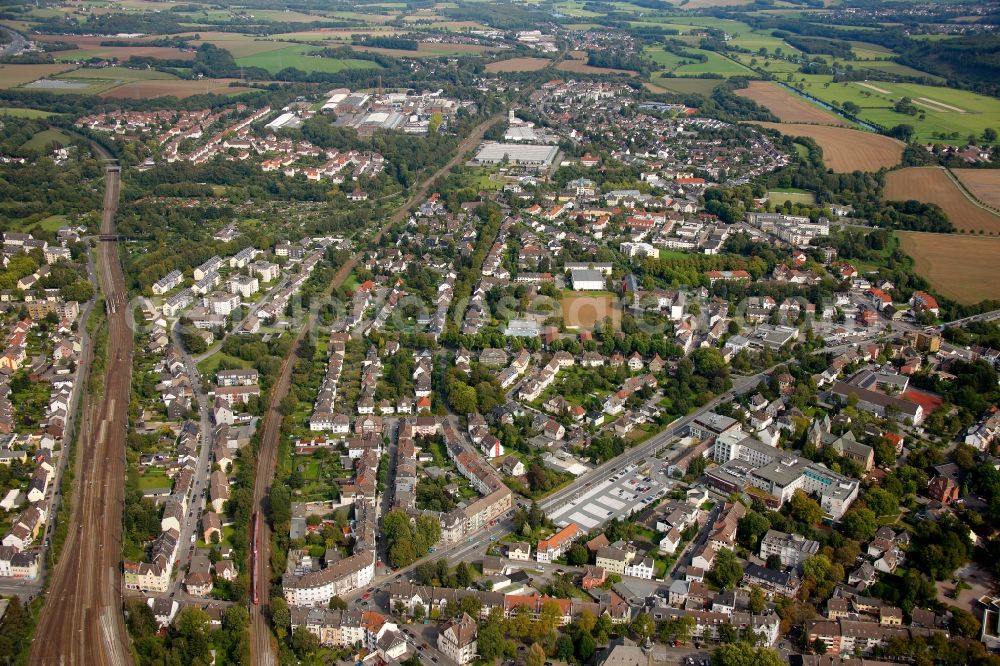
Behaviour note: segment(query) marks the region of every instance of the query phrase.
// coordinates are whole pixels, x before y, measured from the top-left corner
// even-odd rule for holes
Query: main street
[[[265,501],[274,478],[282,417],[280,404],[288,392],[299,345],[315,323],[307,319],[300,328],[287,356],[284,360],[277,380],[271,391],[270,402],[264,420],[253,492],[253,508],[264,515]],[[251,607],[251,651],[253,663],[259,666],[273,666],[277,659],[267,618],[269,596],[271,588],[270,553],[270,527],[267,520],[262,520],[257,540],[258,553],[253,573],[254,584],[260,596],[260,604]],[[413,208],[426,199],[432,185],[447,174],[454,166],[460,163],[465,154],[478,144],[487,130],[503,118],[503,113],[497,113],[480,123],[459,144],[453,156],[445,165],[423,180],[407,200],[379,229],[371,240],[377,245],[386,233],[406,220]],[[326,296],[343,284],[362,256],[359,250],[337,272],[326,291]]]
[[[47,597],[39,619],[30,658],[31,664],[132,664],[132,657],[122,611],[120,562],[125,473],[125,446],[132,367],[133,335],[129,320],[128,299],[116,240],[105,240],[99,245],[99,278],[107,309],[108,327],[106,370],[102,395],[91,395],[85,408],[76,460],[76,494],[62,555],[53,573]],[[94,147],[105,159],[105,192],[102,237],[115,238],[115,222],[120,190],[120,169],[102,149]]]

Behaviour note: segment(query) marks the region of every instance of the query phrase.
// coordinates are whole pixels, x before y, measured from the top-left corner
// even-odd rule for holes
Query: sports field
[[[982,202],[993,207],[1000,208],[1000,170],[990,169],[953,169],[952,171],[969,191]]]
[[[620,321],[621,314],[619,309],[616,305],[614,296],[606,294],[597,293],[592,295],[576,294],[565,294],[562,298],[561,307],[564,324],[568,328],[592,329],[598,323],[609,317],[616,326]]]
[[[897,140],[877,134],[841,127],[786,123],[771,123],[759,122],[761,126],[777,130],[785,135],[811,137],[823,150],[824,163],[836,172],[847,173],[857,170],[870,172],[898,165],[902,156],[904,144]]]
[[[939,293],[959,303],[968,304],[976,303],[986,299],[1000,299],[1000,282],[997,278],[996,257],[1000,255],[1000,238],[911,232],[897,232],[902,250],[914,259],[916,273],[927,279]]]
[[[764,81],[751,81],[746,89],[736,90],[737,95],[750,99],[767,108],[783,122],[847,126],[844,122],[837,116],[809,102],[805,99],[789,91],[776,83]]]
[[[982,232],[991,235],[1000,234],[1000,216],[975,204],[959,188],[944,169],[936,167],[911,167],[890,172],[886,175],[885,196],[886,200],[915,200],[927,203],[934,203],[943,209],[956,229],[961,232],[972,233]]]

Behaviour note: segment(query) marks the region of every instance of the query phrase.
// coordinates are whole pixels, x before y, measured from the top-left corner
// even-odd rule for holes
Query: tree
[[[716,555],[710,575],[710,580],[720,588],[725,589],[734,587],[737,582],[742,578],[743,573],[743,569],[734,553],[727,549],[721,549]]]
[[[497,623],[490,622],[479,630],[477,638],[477,648],[480,656],[484,661],[491,662],[503,657],[506,652],[506,640],[503,633]]]
[[[712,653],[712,666],[782,666],[784,662],[778,654],[772,650],[764,648],[755,648],[748,643],[741,641],[721,646]]]
[[[770,522],[766,516],[750,509],[739,521],[738,526],[738,537],[740,544],[751,550],[756,550],[760,540],[767,532],[771,527]]]
[[[304,626],[301,625],[296,627],[292,634],[291,641],[291,646],[297,657],[303,659],[308,655],[319,649],[320,645],[319,639],[310,631]]]
[[[472,574],[467,563],[463,561],[458,564],[456,568],[456,584],[462,588],[467,588],[472,582]]]
[[[569,564],[575,566],[581,566],[587,564],[589,557],[588,553],[585,547],[578,543],[572,546],[568,552],[567,559]]]
[[[871,509],[865,508],[856,508],[847,512],[842,519],[842,528],[845,534],[851,538],[863,542],[870,540],[874,535],[878,528],[877,518],[875,514]]]
[[[801,522],[811,525],[818,524],[823,518],[824,512],[818,503],[803,491],[800,489],[795,491],[789,503],[789,511],[792,517]]]
[[[969,612],[953,605],[950,609],[952,613],[952,617],[949,625],[953,634],[967,638],[974,639],[979,639],[981,626],[979,620]]]
[[[544,649],[537,643],[533,643],[530,647],[525,657],[525,662],[526,666],[544,666],[546,655]]]
[[[652,636],[655,630],[655,624],[651,617],[646,613],[639,613],[633,621],[630,628],[633,634],[640,640],[644,640]]]
[[[735,627],[728,623],[723,623],[718,628],[718,638],[721,643],[727,644],[736,642],[738,638],[738,633]]]
[[[556,647],[555,656],[560,660],[566,662],[570,661],[573,657],[575,652],[575,645],[571,636],[567,634],[562,633],[556,643]]]
[[[269,497],[269,504],[272,521],[275,525],[289,522],[291,517],[291,496],[288,487],[283,484],[276,483],[271,486]]]
[[[578,658],[582,663],[586,663],[589,661],[596,651],[596,643],[594,638],[588,633],[582,631],[578,638],[576,646],[576,653]]]
[[[749,609],[752,614],[762,614],[766,604],[765,596],[759,586],[755,585],[751,587],[749,602]]]
[[[272,623],[279,638],[283,638],[286,634],[291,620],[289,606],[283,597],[272,597],[270,600],[270,610]]]
[[[338,595],[331,598],[329,605],[329,609],[340,610],[346,610],[348,606],[345,600]]]

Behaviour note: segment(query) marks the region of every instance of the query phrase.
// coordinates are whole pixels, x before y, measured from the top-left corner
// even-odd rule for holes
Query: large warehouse
[[[509,164],[520,166],[538,168],[545,168],[552,164],[558,152],[558,147],[553,146],[526,144],[496,143],[490,142],[482,145],[474,160],[478,165],[493,165],[502,163],[506,159]]]

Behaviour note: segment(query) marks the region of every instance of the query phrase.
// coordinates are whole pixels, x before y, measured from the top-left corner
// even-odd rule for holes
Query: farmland
[[[993,207],[1000,208],[1000,171],[980,169],[954,169],[953,172],[966,189],[982,202]]]
[[[45,152],[51,143],[58,143],[64,145],[69,145],[72,139],[67,135],[59,130],[53,129],[49,129],[37,133],[21,147]]]
[[[1000,299],[1000,282],[996,278],[996,258],[1000,252],[1000,238],[911,232],[897,232],[902,250],[914,259],[916,273],[927,279],[939,293],[959,303],[970,304],[986,299]]]
[[[788,136],[803,136],[813,139],[822,148],[825,165],[837,172],[873,171],[894,166],[899,164],[904,146],[902,142],[888,137],[842,127],[784,123],[770,123],[760,122],[761,126],[776,130]]]
[[[574,59],[568,59],[561,62],[557,65],[557,70],[575,73],[588,74],[619,74],[636,75],[634,71],[619,69],[595,67],[587,64],[586,61]]]
[[[543,58],[524,57],[520,58],[515,58],[493,62],[486,65],[485,70],[491,73],[537,71],[551,64],[553,61]]]
[[[650,84],[662,89],[683,94],[692,94],[710,95],[716,86],[720,85],[722,81],[718,79],[688,78],[676,78],[658,77],[656,84]]]
[[[943,169],[935,167],[912,167],[891,172],[886,176],[885,195],[886,200],[916,200],[926,203],[934,203],[942,208],[958,231],[969,233],[983,233],[994,235],[1000,233],[1000,216],[979,206],[968,198]]]
[[[646,49],[646,55],[663,68],[663,70],[676,76],[698,76],[708,74],[718,74],[725,77],[736,76],[753,76],[752,70],[716,52],[699,49],[690,49],[691,53],[706,58],[705,62],[699,62],[693,58],[683,57],[659,47],[651,47]],[[658,83],[659,76],[653,83]]]
[[[14,88],[41,78],[74,69],[72,65],[60,64],[0,64],[0,88]]]
[[[101,93],[101,97],[116,99],[141,99],[164,96],[171,96],[182,98],[200,94],[216,94],[225,95],[246,92],[253,89],[243,86],[231,86],[237,79],[216,79],[184,80],[175,79],[171,80],[135,81],[118,86]]]
[[[748,88],[737,90],[736,94],[750,99],[767,108],[779,118],[782,122],[833,125],[846,125],[841,119],[833,114],[811,103],[773,82],[757,81],[751,81]]]
[[[965,141],[969,134],[980,135],[985,128],[1000,128],[1000,100],[968,91],[908,83],[893,83],[882,81],[861,81],[834,83],[829,75],[794,75],[793,86],[836,107],[850,101],[860,107],[859,119],[889,128],[899,124],[908,124],[914,126],[916,139],[927,141]],[[915,116],[893,111],[894,105],[903,97],[910,98],[917,110]]]
[[[273,74],[287,68],[293,68],[306,72],[334,73],[350,69],[378,68],[378,64],[372,61],[349,58],[344,59],[326,58],[312,55],[321,49],[314,47],[296,45],[236,59],[239,65],[247,67],[259,67]]]

